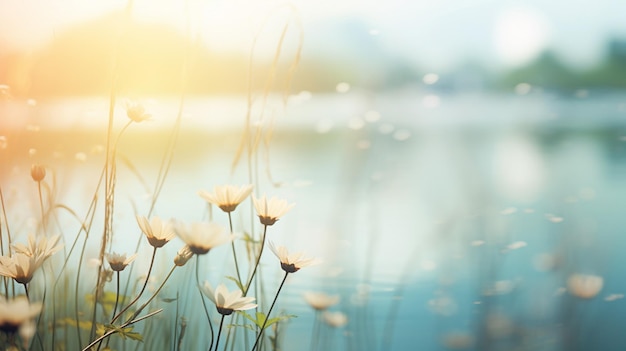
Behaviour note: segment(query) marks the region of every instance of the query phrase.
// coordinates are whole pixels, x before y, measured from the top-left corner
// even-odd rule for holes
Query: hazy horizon
[[[229,52],[249,52],[254,36],[263,30],[273,39],[283,25],[261,27],[267,18],[277,19],[297,13],[297,21],[290,29],[297,32],[297,25],[301,25],[304,39],[304,56],[313,54],[331,57],[348,54],[363,37],[368,37],[383,50],[412,64],[437,70],[446,70],[468,61],[477,61],[493,67],[514,67],[527,63],[548,47],[556,52],[566,63],[575,67],[588,67],[598,63],[604,54],[606,41],[612,37],[626,36],[626,24],[619,14],[626,13],[626,4],[609,0],[564,2],[473,0],[450,0],[430,2],[395,0],[384,4],[373,1],[330,1],[302,2],[269,1],[255,2],[243,0],[228,2],[189,1],[187,10],[184,3],[166,0],[153,2],[139,0],[134,3],[134,18],[144,21],[165,23],[182,30],[188,27],[193,36],[200,35],[204,43],[214,49]],[[72,0],[49,2],[32,0],[28,1],[8,1],[0,3],[0,21],[4,24],[0,31],[0,45],[18,50],[32,51],[42,46],[56,35],[79,23],[88,21],[111,11],[123,9],[127,1],[97,1],[88,3]],[[266,56],[273,53],[275,39],[259,44]]]

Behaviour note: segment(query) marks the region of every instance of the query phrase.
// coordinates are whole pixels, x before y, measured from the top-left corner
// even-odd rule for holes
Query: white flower
[[[35,272],[42,264],[44,260],[42,256],[30,256],[23,253],[16,253],[10,257],[4,256],[0,256],[0,275],[12,278],[17,282],[21,284],[26,284],[30,282]]]
[[[567,284],[569,292],[573,295],[580,298],[586,299],[590,299],[596,296],[601,290],[603,286],[603,279],[601,276],[580,274],[572,274],[568,279]]]
[[[332,327],[339,328],[344,326],[347,324],[348,320],[347,316],[344,313],[340,312],[333,312],[325,311],[323,314],[324,321],[329,325]]]
[[[212,204],[217,206],[225,212],[233,212],[239,204],[245,200],[252,191],[253,185],[247,185],[239,187],[231,185],[225,185],[223,186],[214,187],[213,194],[203,190],[197,192],[203,199]]]
[[[145,217],[141,216],[137,216],[137,221],[142,231],[146,236],[149,242],[153,247],[158,248],[162,247],[168,242],[175,237],[175,233],[172,229],[170,224],[162,221],[159,217],[153,217],[150,221]]]
[[[113,271],[122,271],[132,262],[137,258],[138,254],[136,253],[127,258],[125,254],[121,255],[116,253],[111,253],[106,255],[106,258],[110,266]]]
[[[16,252],[24,254],[28,256],[40,256],[44,259],[46,259],[52,255],[60,250],[63,246],[63,244],[57,245],[60,239],[60,235],[54,236],[48,240],[48,238],[44,236],[40,236],[39,241],[32,235],[28,235],[28,246],[21,243],[17,243],[12,246]]]
[[[41,303],[30,304],[28,300],[25,296],[19,296],[14,299],[8,301],[3,298],[0,298],[0,330],[9,333],[14,333],[19,330],[22,335],[23,332],[25,336],[30,334],[28,328],[33,327],[28,323],[41,312],[42,307]],[[25,327],[25,331],[21,329]]]
[[[256,209],[257,214],[262,224],[267,225],[273,225],[278,219],[284,215],[296,205],[294,204],[288,204],[287,200],[278,199],[274,197],[268,200],[263,196],[262,198],[258,199],[254,197],[253,198],[254,205]]]
[[[125,104],[127,115],[132,121],[139,123],[143,121],[147,120],[151,118],[151,114],[146,113],[145,108],[142,104],[134,102],[127,101]]]
[[[305,292],[303,295],[305,300],[310,306],[316,310],[325,310],[339,302],[340,298],[338,295],[329,295],[325,293],[321,292]]]
[[[304,256],[304,253],[300,252],[290,254],[284,246],[275,246],[270,240],[269,244],[270,248],[274,254],[278,257],[281,263],[281,267],[284,271],[288,273],[292,273],[296,272],[300,269],[309,266],[317,264],[321,261],[315,258],[308,258]]]
[[[226,234],[225,230],[218,224],[211,222],[196,222],[189,225],[182,225],[177,227],[176,233],[187,245],[192,253],[197,254],[205,254],[209,252],[209,250],[215,247],[232,241],[235,237],[231,234]]]
[[[257,304],[254,304],[255,298],[253,297],[243,297],[240,289],[229,292],[224,284],[220,284],[214,291],[209,283],[205,281],[203,288],[204,293],[216,306],[218,312],[223,315],[229,315],[236,310],[248,310],[257,307]]]

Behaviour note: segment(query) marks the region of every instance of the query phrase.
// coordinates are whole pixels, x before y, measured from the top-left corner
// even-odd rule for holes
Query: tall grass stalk
[[[117,42],[118,47],[113,54],[113,62],[111,86],[109,101],[108,123],[106,135],[105,164],[105,195],[104,224],[98,260],[103,263],[107,245],[107,241],[111,240],[113,219],[115,167],[115,151],[112,147],[113,128],[114,116],[118,86],[119,72],[119,63],[120,47],[122,40],[121,34]],[[92,324],[89,339],[93,339],[95,333],[97,314],[97,307],[100,290],[97,285],[94,295],[94,303],[92,313]],[[122,31],[127,30],[131,20],[133,4],[134,0],[128,0],[124,13],[123,23],[124,27]],[[104,265],[100,264],[98,268],[97,280],[97,284],[100,284]]]
[[[11,251],[12,242],[10,230],[9,223],[6,211],[6,205],[4,196],[1,185],[0,188],[0,203],[2,207],[2,216],[6,232],[8,248],[8,256],[10,257],[12,256]],[[6,297],[9,298],[9,283],[11,286],[12,296],[15,296],[15,283],[13,279],[9,279],[5,277],[4,282]],[[4,257],[4,250],[2,233],[2,223],[0,223],[0,244],[3,244],[0,247],[2,250],[2,254]]]

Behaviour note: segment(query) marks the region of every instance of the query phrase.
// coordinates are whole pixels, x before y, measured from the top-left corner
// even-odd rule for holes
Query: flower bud
[[[31,176],[33,180],[37,182],[41,182],[45,177],[46,173],[45,167],[41,165],[37,164],[32,164],[31,167]]]
[[[194,254],[189,247],[189,246],[186,245],[180,249],[177,253],[176,257],[174,258],[174,262],[176,266],[184,266]]]

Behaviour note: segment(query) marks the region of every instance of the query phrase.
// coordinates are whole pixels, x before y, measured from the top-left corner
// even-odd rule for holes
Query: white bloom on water
[[[594,297],[602,290],[604,281],[601,276],[581,274],[573,274],[568,278],[567,283],[568,291],[574,296],[585,299],[590,299]]]
[[[313,265],[318,264],[320,261],[316,258],[309,258],[304,256],[306,255],[302,252],[299,252],[290,254],[284,246],[275,246],[270,240],[269,244],[271,251],[277,256],[281,263],[281,267],[284,271],[288,273],[292,273],[296,272],[302,268]]]
[[[216,306],[218,312],[223,315],[230,315],[233,311],[238,310],[238,311],[251,309],[257,307],[257,304],[253,303],[256,299],[253,297],[244,297],[239,289],[229,292],[225,285],[221,284],[214,290],[210,284],[205,281],[202,291]]]
[[[345,313],[339,312],[333,312],[325,311],[323,314],[323,318],[326,323],[330,326],[332,327],[339,328],[345,326],[348,322],[348,318]]]
[[[169,223],[162,221],[159,217],[155,216],[149,221],[146,217],[140,216],[135,217],[142,231],[146,236],[151,246],[158,248],[162,247],[168,242],[175,237],[175,234]]]
[[[35,335],[31,333],[32,327],[31,321],[41,312],[42,307],[41,303],[35,303],[31,304],[25,296],[19,296],[11,300],[5,300],[4,298],[0,298],[0,330],[7,333],[16,333],[18,330],[23,337]]]
[[[339,295],[329,295],[325,293],[321,292],[304,292],[303,296],[305,300],[313,309],[318,310],[325,310],[332,306],[337,304],[340,300]]]
[[[225,212],[231,212],[235,210],[237,206],[249,196],[253,189],[253,185],[246,185],[239,187],[231,185],[222,185],[214,188],[212,193],[202,190],[197,193],[206,201],[217,206]]]
[[[217,246],[230,242],[235,239],[235,236],[231,234],[227,234],[223,227],[213,222],[196,222],[189,225],[182,225],[176,227],[176,233],[185,243],[189,248],[190,251],[195,254],[205,254],[209,252],[209,250]]]
[[[509,250],[516,250],[527,246],[527,243],[523,241],[517,241],[507,245],[506,249],[507,248]]]
[[[257,214],[262,224],[267,225],[272,225],[281,217],[285,215],[288,211],[292,209],[295,205],[294,203],[290,204],[285,200],[274,197],[268,200],[264,196],[259,199],[253,197],[254,206],[255,206]]]
[[[40,256],[30,256],[23,253],[16,253],[10,257],[6,256],[0,256],[0,275],[12,278],[17,282],[21,284],[26,284],[30,282],[36,270],[42,265],[44,258]]]
[[[609,302],[617,300],[622,299],[624,298],[624,294],[610,294],[604,298],[604,300]]]

